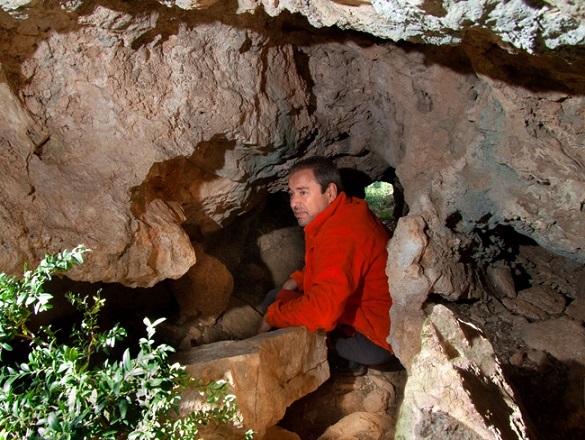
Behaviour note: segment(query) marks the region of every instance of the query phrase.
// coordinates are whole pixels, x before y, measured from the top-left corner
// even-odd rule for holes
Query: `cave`
[[[180,351],[214,347],[217,343],[254,341],[258,301],[304,262],[303,234],[291,213],[286,193],[288,170],[297,160],[317,154],[331,158],[342,172],[347,192],[361,198],[372,182],[387,182],[395,188],[387,273],[392,299],[390,341],[398,363],[395,369],[349,382],[328,380],[258,422],[261,439],[273,428],[302,439],[367,438],[517,438],[558,439],[583,438],[585,428],[585,8],[579,1],[524,1],[280,0],[150,0],[138,2],[119,0],[3,0],[0,5],[0,271],[16,276],[46,255],[83,244],[92,250],[85,263],[50,283],[54,292],[102,290],[107,300],[107,323],[122,321],[139,338],[143,316],[167,318],[157,336]],[[71,312],[58,295],[49,319],[66,327]],[[256,404],[268,413],[271,409],[260,395]]]

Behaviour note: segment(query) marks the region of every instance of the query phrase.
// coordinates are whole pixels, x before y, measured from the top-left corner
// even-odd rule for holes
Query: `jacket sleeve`
[[[266,318],[271,325],[281,328],[300,326],[305,326],[310,331],[332,331],[336,326],[338,320],[344,311],[347,300],[357,289],[365,266],[365,258],[363,252],[359,247],[357,240],[345,231],[336,231],[332,230],[322,237],[315,244],[312,259],[314,266],[314,272],[313,283],[305,288],[303,295],[293,299],[283,300],[279,299],[270,306],[266,314]]]
[[[302,270],[298,270],[294,272],[290,275],[290,278],[294,280],[297,284],[297,290],[299,291],[303,291],[304,289],[304,277],[305,273],[304,272],[305,268],[304,266]]]
[[[299,298],[302,294],[301,292],[290,290],[285,289],[281,289],[278,293],[277,296],[277,300],[281,300],[279,301],[284,302],[290,301],[290,300]]]

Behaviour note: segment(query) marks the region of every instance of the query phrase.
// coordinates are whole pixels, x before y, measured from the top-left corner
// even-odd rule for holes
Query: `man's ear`
[[[329,183],[329,184],[326,190],[326,193],[328,197],[329,203],[333,202],[333,200],[337,197],[338,193],[338,189],[336,184],[334,183]]]

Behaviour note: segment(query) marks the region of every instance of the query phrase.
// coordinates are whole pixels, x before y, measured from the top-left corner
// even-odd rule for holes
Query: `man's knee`
[[[265,314],[269,306],[275,302],[279,291],[279,289],[271,289],[266,295],[263,301],[259,306],[259,310],[258,311],[263,315]]]
[[[377,365],[389,362],[392,358],[392,354],[387,350],[379,346],[368,339],[360,333],[356,333],[353,337],[338,339],[333,346],[338,355],[346,359],[366,365]]]

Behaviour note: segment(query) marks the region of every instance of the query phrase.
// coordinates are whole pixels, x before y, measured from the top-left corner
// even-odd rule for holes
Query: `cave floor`
[[[407,377],[406,371],[397,360],[381,369],[370,367],[364,376],[352,377],[333,374],[328,381],[312,393],[292,404],[279,426],[297,434],[303,440],[317,440],[330,427],[337,423],[338,431],[347,430],[351,431],[352,427],[347,425],[356,424],[355,419],[342,419],[350,414],[361,413],[368,413],[380,419],[381,424],[372,423],[372,431],[366,438],[394,438],[394,431],[400,405],[402,401]],[[384,431],[373,432],[382,427]]]

